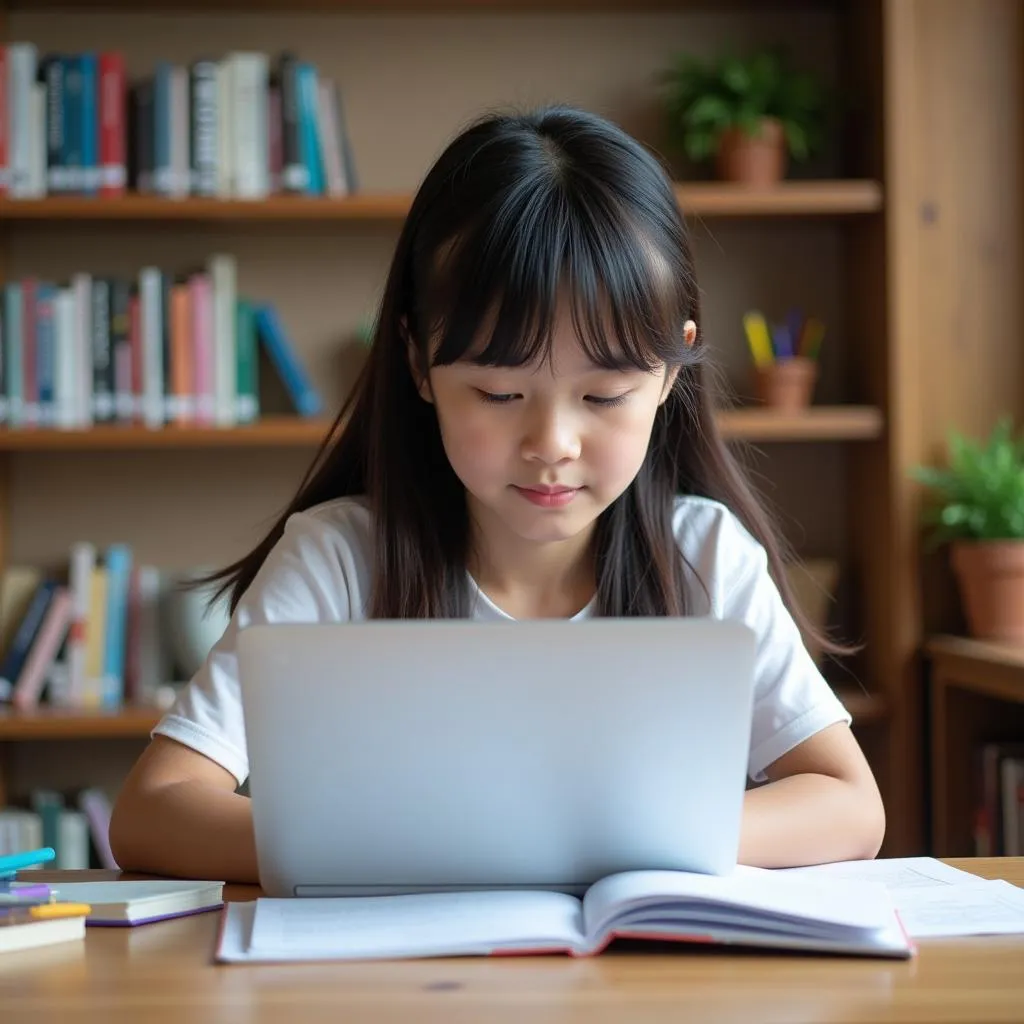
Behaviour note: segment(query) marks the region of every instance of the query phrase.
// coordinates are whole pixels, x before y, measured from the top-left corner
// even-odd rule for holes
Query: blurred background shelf
[[[289,416],[264,417],[253,424],[226,428],[175,425],[157,429],[127,425],[98,425],[86,429],[62,430],[43,428],[0,429],[0,451],[47,451],[60,452],[83,451],[253,447],[310,447],[320,444],[331,425],[330,421]],[[780,441],[853,441],[874,439],[882,434],[883,420],[880,410],[858,406],[813,407],[804,412],[788,414],[760,408],[721,410],[718,415],[723,434],[729,439],[765,442]]]
[[[78,739],[146,738],[160,718],[162,712],[150,707],[127,707],[107,712],[56,708],[44,706],[20,712],[9,708],[0,708],[0,742],[13,742]],[[836,686],[836,692],[854,718],[854,726],[883,720],[887,714],[884,700],[878,695],[864,693],[851,687]]]
[[[170,199],[146,195],[128,195],[116,198],[56,196],[39,199],[0,199],[0,221],[91,221],[252,222],[290,222],[399,221],[407,214],[411,201],[410,194],[367,193],[338,198],[291,196],[275,196],[258,200],[195,198]],[[837,216],[874,213],[882,208],[882,189],[878,182],[867,180],[787,181],[771,188],[755,189],[714,182],[680,185],[676,190],[681,207],[688,216],[712,217]]]
[[[127,707],[109,711],[87,711],[43,706],[21,712],[10,708],[0,708],[0,741],[50,740],[57,739],[102,739],[146,737],[159,719],[162,712],[150,707]]]
[[[195,12],[297,13],[350,14],[369,13],[435,14],[450,12],[469,14],[476,12],[560,13],[643,12],[758,8],[765,0],[144,0],[146,11],[156,13],[171,11]],[[95,12],[127,10],[137,12],[140,7],[138,0],[8,0],[6,5],[11,11],[60,9]],[[828,0],[775,0],[776,6],[819,7],[827,5]]]

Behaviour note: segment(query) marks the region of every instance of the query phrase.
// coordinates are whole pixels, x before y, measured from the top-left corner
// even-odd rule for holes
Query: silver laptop
[[[605,874],[630,869],[674,869],[723,874],[736,863],[752,718],[754,634],[742,624],[706,619],[633,618],[480,623],[466,620],[256,625],[239,632],[238,647],[260,881],[268,896],[368,895],[484,888],[540,888],[579,893]]]

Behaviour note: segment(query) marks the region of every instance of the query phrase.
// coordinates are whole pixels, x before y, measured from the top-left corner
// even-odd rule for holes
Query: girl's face
[[[668,396],[677,372],[660,365],[650,372],[635,369],[611,370],[596,366],[580,348],[568,314],[559,316],[552,338],[551,358],[523,367],[485,367],[467,361],[432,368],[420,392],[435,405],[447,458],[467,490],[476,523],[495,523],[523,540],[545,543],[567,540],[592,527],[598,516],[632,483],[645,457],[658,407]]]

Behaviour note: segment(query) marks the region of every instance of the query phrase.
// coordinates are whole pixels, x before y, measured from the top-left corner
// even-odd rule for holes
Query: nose
[[[579,459],[583,443],[575,417],[569,412],[549,405],[535,410],[529,421],[522,447],[524,457],[529,460],[551,465]]]

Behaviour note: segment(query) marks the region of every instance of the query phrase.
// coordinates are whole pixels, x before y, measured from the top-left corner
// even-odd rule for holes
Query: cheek
[[[643,405],[617,411],[616,415],[608,418],[602,429],[601,443],[594,448],[594,459],[599,462],[603,473],[611,480],[629,480],[636,474],[644,460],[648,447],[657,405],[656,400]]]
[[[503,444],[507,444],[506,434],[497,430],[489,418],[479,415],[479,410],[464,406],[459,409],[450,409],[439,415],[442,435],[446,451],[453,467],[460,476],[482,476],[494,469],[504,455]]]

